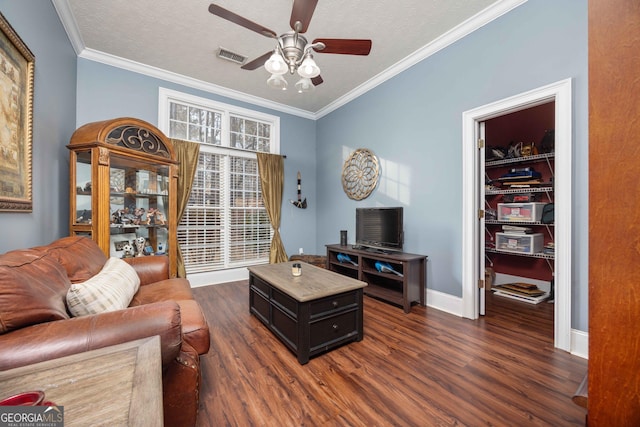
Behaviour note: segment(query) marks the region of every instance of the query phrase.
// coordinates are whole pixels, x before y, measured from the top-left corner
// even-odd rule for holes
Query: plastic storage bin
[[[498,203],[497,208],[497,215],[498,221],[533,222],[541,220],[542,212],[543,208],[546,203],[534,202],[528,203]]]
[[[516,234],[496,232],[496,249],[500,251],[523,254],[535,254],[543,251],[544,245],[544,238],[542,233],[524,234]]]

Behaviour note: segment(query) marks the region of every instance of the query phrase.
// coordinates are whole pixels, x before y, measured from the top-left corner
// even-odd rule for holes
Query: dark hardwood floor
[[[474,322],[430,308],[414,306],[411,313],[405,314],[401,309],[365,296],[364,305],[364,341],[349,344],[315,358],[303,366],[248,310],[248,282],[236,282],[193,289],[204,311],[211,329],[211,351],[201,358],[202,380],[198,426],[537,426],[569,426],[584,425],[586,411],[572,402],[571,398],[587,370],[587,360],[553,348],[553,304],[531,305],[494,296],[488,298],[488,315]]]

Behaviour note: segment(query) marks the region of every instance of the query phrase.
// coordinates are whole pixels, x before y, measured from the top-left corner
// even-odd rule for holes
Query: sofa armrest
[[[101,314],[43,323],[19,329],[0,336],[0,370],[6,370],[39,362],[79,353],[156,335],[160,335],[163,370],[179,355],[182,343],[180,307],[173,301],[165,301]]]
[[[163,377],[163,392],[164,422],[166,426],[195,426],[198,412],[201,377],[200,361],[197,351],[191,347],[188,343],[184,343],[179,356],[175,359]]]
[[[144,257],[123,258],[126,262],[133,266],[141,281],[140,285],[142,286],[164,280],[169,279],[169,260],[168,256],[146,256]]]

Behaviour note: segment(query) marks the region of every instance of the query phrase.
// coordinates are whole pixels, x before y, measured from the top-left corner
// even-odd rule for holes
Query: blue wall
[[[284,200],[297,199],[297,171],[301,172],[303,197],[307,198],[309,208],[305,210],[296,208],[288,202],[284,202],[281,220],[281,235],[288,254],[297,253],[300,247],[311,249],[316,246],[315,227],[316,219],[316,159],[309,153],[314,153],[316,148],[315,129],[315,121],[250,104],[112,66],[80,58],[78,62],[77,101],[77,126],[95,121],[127,116],[139,118],[158,126],[158,92],[161,87],[274,115],[280,117],[280,152],[287,156],[285,162],[285,177]]]
[[[428,288],[458,297],[462,296],[461,270],[462,146],[462,112],[567,78],[573,78],[573,157],[574,161],[573,242],[574,253],[572,327],[587,331],[588,227],[588,113],[587,0],[536,0],[528,2],[319,120],[317,125],[318,189],[318,252],[324,243],[337,242],[340,229],[348,229],[351,243],[355,236],[355,208],[359,206],[405,206],[405,251],[428,255]],[[378,189],[368,199],[358,202],[348,199],[341,187],[341,168],[348,155],[358,147],[370,148],[382,163],[382,178]]]
[[[65,146],[75,128],[76,56],[51,1],[30,1],[0,0],[0,11],[35,56],[32,168],[33,213],[12,213],[0,212],[0,227],[2,234],[0,241],[0,253],[13,249],[49,243],[57,238],[68,234],[69,175],[68,164],[69,153]]]

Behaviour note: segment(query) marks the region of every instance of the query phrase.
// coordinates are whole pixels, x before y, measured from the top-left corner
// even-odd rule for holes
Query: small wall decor
[[[32,160],[31,156],[34,72],[35,57],[6,20],[0,12],[0,72],[0,183],[0,211],[32,212]]]
[[[370,195],[377,185],[379,176],[379,166],[378,159],[372,151],[364,148],[359,148],[352,153],[349,158],[345,161],[342,172],[342,183],[343,189],[349,198],[356,200],[361,200],[366,198]]]
[[[307,207],[307,203],[306,198],[302,201],[301,194],[301,174],[298,170],[297,177],[297,200],[290,200],[291,203],[295,206],[302,209],[306,209]]]

